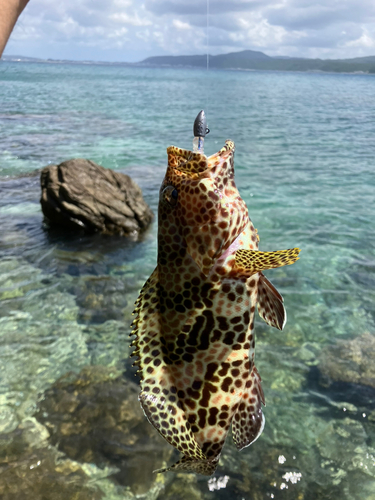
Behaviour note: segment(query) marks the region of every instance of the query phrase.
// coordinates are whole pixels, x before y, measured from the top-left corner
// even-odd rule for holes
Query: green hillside
[[[336,72],[356,72],[375,73],[375,56],[362,57],[358,58],[330,60],[330,59],[285,58],[271,57],[261,52],[247,50],[243,51],[213,56],[209,56],[209,68],[226,69],[263,70],[294,71],[313,71]],[[206,67],[207,63],[207,55],[194,55],[192,56],[158,56],[145,59],[139,64],[150,66],[201,67]]]

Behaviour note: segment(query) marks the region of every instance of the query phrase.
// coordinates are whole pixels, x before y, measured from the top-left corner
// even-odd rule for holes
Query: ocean
[[[302,500],[331,499],[374,500],[375,490],[375,175],[375,77],[367,75],[172,69],[70,64],[0,62],[0,496],[5,499],[62,499],[208,499],[255,500],[268,498]],[[158,192],[167,164],[166,149],[171,144],[191,149],[194,117],[204,108],[211,131],[205,141],[205,154],[215,153],[228,138],[236,142],[235,164],[236,182],[260,237],[260,249],[266,251],[297,247],[302,249],[298,263],[266,273],[283,296],[289,320],[283,332],[268,327],[258,316],[256,323],[256,360],[266,399],[264,432],[253,445],[238,453],[229,434],[215,477],[151,473],[178,457],[146,421],[136,400],[137,384],[129,355],[131,313],[140,288],[156,265],[156,220],[139,241],[98,235],[73,234],[47,227],[40,210],[39,168],[75,157],[88,158],[108,168],[129,174],[141,186],[146,201],[157,214]]]

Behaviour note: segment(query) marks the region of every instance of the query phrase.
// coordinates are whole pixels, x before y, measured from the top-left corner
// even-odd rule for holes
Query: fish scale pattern
[[[254,364],[254,315],[259,299],[269,305],[269,297],[258,297],[259,280],[265,278],[260,271],[249,270],[247,256],[236,257],[240,249],[258,254],[258,236],[234,182],[234,142],[228,141],[220,151],[210,157],[173,147],[168,148],[168,168],[160,190],[157,267],[142,289],[136,304],[133,326],[135,363],[138,367],[141,380],[140,402],[148,420],[166,440],[184,455],[178,463],[158,471],[175,470],[211,475],[216,469],[225,440],[232,422],[235,445],[240,449],[252,443],[262,432],[264,421],[261,406],[264,402],[261,380]],[[263,259],[250,259],[252,263],[274,262],[268,255]],[[280,265],[286,265],[285,256],[283,252],[278,261]],[[271,288],[263,285],[261,292],[267,294]]]

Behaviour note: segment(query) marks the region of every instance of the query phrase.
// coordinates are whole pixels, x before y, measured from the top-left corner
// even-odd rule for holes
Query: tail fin
[[[261,407],[261,404],[265,405],[264,396],[261,384],[261,379],[257,370],[254,366],[251,372],[249,380],[249,386],[243,396],[238,408],[235,413],[232,422],[232,430],[234,443],[239,450],[243,449],[253,443],[261,434],[264,428],[265,420]]]

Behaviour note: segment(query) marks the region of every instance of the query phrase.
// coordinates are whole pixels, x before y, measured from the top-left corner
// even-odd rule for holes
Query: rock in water
[[[319,369],[322,376],[321,382],[327,386],[332,382],[344,382],[358,384],[375,388],[375,336],[367,331],[353,339],[339,340],[333,345],[324,349],[320,357]]]
[[[89,232],[97,231],[109,234],[117,234],[137,236],[139,232],[147,228],[153,217],[153,213],[144,200],[139,186],[127,175],[107,169],[89,160],[83,159],[71,159],[60,164],[45,167],[41,173],[41,186],[42,190],[41,203],[43,213],[51,225],[58,225],[73,229],[83,229]]]

